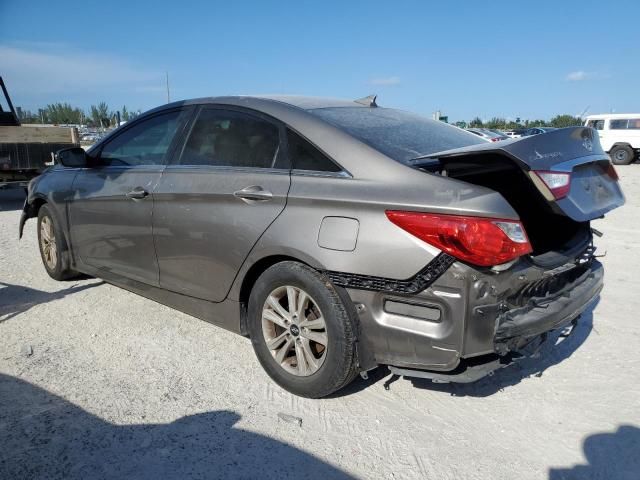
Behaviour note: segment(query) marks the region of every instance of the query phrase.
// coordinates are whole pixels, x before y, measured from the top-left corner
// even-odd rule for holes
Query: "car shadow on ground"
[[[567,338],[561,339],[561,332],[557,331],[550,334],[548,339],[534,358],[524,358],[513,364],[496,371],[491,375],[473,383],[435,383],[428,379],[393,376],[386,367],[382,366],[368,374],[368,379],[359,378],[350,385],[333,395],[338,397],[351,395],[367,388],[372,384],[384,380],[386,389],[393,389],[393,384],[404,379],[411,381],[414,387],[434,391],[440,391],[456,396],[464,396],[483,397],[491,395],[508,387],[516,385],[525,378],[532,376],[542,376],[544,371],[570,357],[586,340],[593,330],[593,310],[599,301],[598,297],[582,315],[572,333]]]
[[[12,189],[0,190],[0,212],[20,210],[22,209],[26,196],[24,189],[20,188],[16,188]],[[18,227],[16,223],[16,233]]]
[[[26,311],[35,306],[57,300],[81,291],[103,285],[104,281],[73,286],[53,292],[48,292],[20,285],[7,283],[0,281],[0,324]]]
[[[605,479],[612,480],[637,480],[640,476],[640,433],[640,428],[630,425],[622,425],[614,432],[606,432],[594,434],[587,437],[582,445],[587,463],[578,465],[568,468],[549,468],[549,480],[570,480],[574,479],[587,480]]]
[[[168,424],[113,425],[54,394],[14,377],[0,374],[0,478],[70,479],[77,478],[134,478],[138,479],[227,478],[289,478],[330,479],[351,478],[344,472],[298,449],[273,439],[233,427],[241,417],[232,411],[215,411],[183,417]]]

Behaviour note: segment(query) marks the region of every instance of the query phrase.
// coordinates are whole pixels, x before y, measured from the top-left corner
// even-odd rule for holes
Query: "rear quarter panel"
[[[390,222],[385,215],[385,210],[409,210],[506,218],[517,218],[517,215],[500,194],[482,187],[478,187],[454,180],[425,173],[398,164],[399,173],[384,180],[344,177],[292,174],[291,186],[285,209],[258,241],[243,266],[230,293],[232,299],[238,299],[241,282],[249,267],[267,256],[284,255],[298,259],[318,269],[398,279],[407,279],[413,276],[438,254],[439,250],[419,240]],[[357,220],[358,226],[355,248],[344,251],[319,246],[318,238],[322,222],[327,217],[343,217]]]

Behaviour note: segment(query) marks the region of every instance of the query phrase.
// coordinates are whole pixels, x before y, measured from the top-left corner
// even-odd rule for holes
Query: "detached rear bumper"
[[[602,290],[604,274],[602,265],[594,260],[584,272],[558,292],[548,297],[540,298],[532,297],[526,305],[505,311],[497,316],[494,340],[495,353],[461,360],[457,367],[451,371],[433,371],[389,366],[390,370],[397,375],[432,379],[435,382],[450,383],[470,383],[478,380],[537,352],[538,348],[530,350],[531,345],[541,346],[550,331],[561,329],[577,322],[580,315],[587,309]]]
[[[531,298],[527,305],[504,312],[498,317],[495,338],[495,345],[497,353],[506,353],[517,349],[528,343],[531,339],[551,330],[563,327],[581,314],[588,306],[592,300],[598,296],[603,287],[604,270],[601,264],[594,260],[590,268],[574,281],[570,283],[550,298]]]

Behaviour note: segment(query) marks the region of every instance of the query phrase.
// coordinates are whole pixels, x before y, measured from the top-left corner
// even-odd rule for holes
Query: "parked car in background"
[[[497,131],[483,128],[469,128],[466,130],[486,140],[491,142],[495,142],[509,139],[508,137],[502,133]]]
[[[518,129],[508,130],[502,133],[510,138],[520,138],[524,132],[525,130],[523,127],[522,129]]]
[[[30,183],[20,223],[20,236],[27,218],[37,218],[38,243],[45,271],[57,281],[85,272],[250,338],[260,363],[273,380],[292,393],[319,398],[344,387],[359,374],[385,364],[396,374],[452,382],[471,382],[515,361],[529,347],[535,350],[550,331],[572,325],[603,287],[603,267],[595,257],[590,221],[625,203],[615,171],[591,128],[573,127],[511,142],[489,142],[453,126],[399,110],[378,107],[374,101],[349,101],[300,97],[239,97],[186,100],[158,107],[119,128],[85,152],[80,147],[59,151],[56,164]]]
[[[597,130],[602,147],[610,156],[613,163],[619,165],[625,165],[631,163],[637,156],[640,151],[640,113],[634,114],[609,114],[591,115],[586,117],[584,125],[593,128]]]
[[[535,135],[537,135],[550,132],[556,130],[556,128],[548,127],[532,127],[534,128],[529,128],[523,131],[521,135],[523,137]]]

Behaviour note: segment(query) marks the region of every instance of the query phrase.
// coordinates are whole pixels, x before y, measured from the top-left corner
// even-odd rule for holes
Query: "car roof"
[[[197,98],[176,102],[158,107],[158,109],[165,108],[177,105],[194,104],[233,104],[240,105],[250,108],[257,108],[266,102],[270,102],[306,110],[325,108],[350,107],[363,108],[370,108],[369,106],[359,103],[354,100],[297,95],[270,94],[268,95],[240,95],[208,97]]]
[[[262,95],[258,96],[248,96],[252,98],[259,98],[265,100],[270,100],[279,102],[307,110],[311,109],[345,107],[353,107],[368,108],[368,107],[353,100],[348,100],[336,98],[331,98],[297,95]]]
[[[640,118],[640,113],[617,113],[613,114],[599,114],[589,115],[585,117],[585,120],[612,119],[619,119],[636,118]]]

